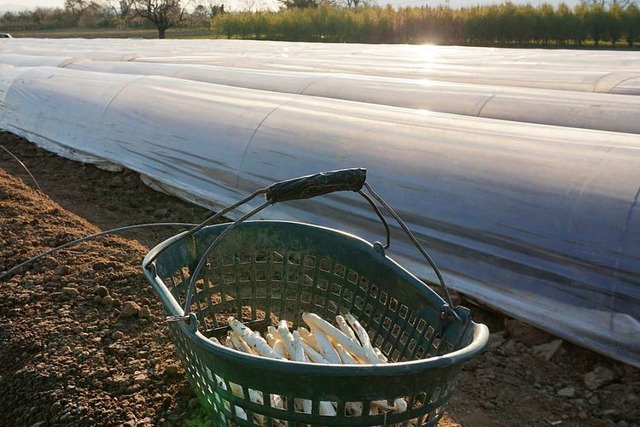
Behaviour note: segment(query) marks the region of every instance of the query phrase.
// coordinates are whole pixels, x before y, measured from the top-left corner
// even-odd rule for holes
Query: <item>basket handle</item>
[[[362,168],[352,168],[323,172],[278,182],[268,187],[265,194],[266,200],[272,203],[276,203],[293,200],[307,199],[326,194],[339,191],[353,191],[357,192],[361,190],[366,180],[366,169]]]
[[[286,201],[306,199],[338,191],[353,191],[359,193],[371,206],[385,227],[387,238],[387,244],[381,248],[386,249],[390,246],[390,230],[387,222],[374,201],[361,189],[366,188],[369,193],[377,201],[391,214],[434,270],[444,291],[447,303],[442,315],[451,315],[460,319],[454,309],[453,302],[441,273],[433,260],[427,253],[399,216],[371,187],[366,181],[366,168],[352,168],[323,172],[278,182],[266,188],[258,190],[246,198],[224,209],[190,230],[175,236],[159,251],[151,256],[146,257],[142,267],[147,268],[159,254],[163,250],[175,242],[200,230],[209,222],[246,203],[261,194],[265,195],[266,201],[234,222],[219,235],[213,241],[202,255],[195,269],[192,274],[185,299],[184,316],[174,316],[171,321],[189,320],[189,311],[193,289],[208,256],[222,239],[234,228],[270,205]]]

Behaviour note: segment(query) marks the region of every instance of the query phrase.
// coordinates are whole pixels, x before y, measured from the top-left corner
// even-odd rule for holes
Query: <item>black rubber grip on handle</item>
[[[325,194],[340,191],[360,191],[366,180],[366,169],[362,168],[353,168],[333,171],[323,172],[307,176],[292,179],[276,183],[267,188],[266,193],[266,197],[267,201],[274,203],[292,200],[305,199],[311,198]]]

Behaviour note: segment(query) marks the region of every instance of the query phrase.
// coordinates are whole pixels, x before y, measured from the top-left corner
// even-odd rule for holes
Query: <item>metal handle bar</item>
[[[267,201],[274,203],[292,200],[306,199],[338,191],[360,191],[366,180],[366,169],[360,168],[353,168],[319,173],[311,175],[283,181],[274,184],[267,188],[266,195]]]

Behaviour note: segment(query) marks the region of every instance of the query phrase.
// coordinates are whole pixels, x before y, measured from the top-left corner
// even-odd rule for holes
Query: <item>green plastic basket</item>
[[[277,183],[218,213],[222,215],[259,194],[265,194],[267,202],[234,223],[204,227],[206,222],[195,228],[165,241],[150,251],[143,262],[143,271],[161,299],[168,317],[170,332],[190,382],[217,425],[294,427],[299,426],[436,426],[458,382],[464,363],[481,352],[489,339],[487,326],[472,322],[469,311],[463,307],[452,309],[444,281],[436,266],[396,214],[367,184],[365,169],[349,169],[318,174]],[[302,325],[302,312],[313,312],[330,321],[344,311],[352,313],[366,328],[374,345],[387,357],[390,363],[378,365],[326,365],[269,359],[242,353],[216,344],[211,340],[224,338],[228,330],[227,318],[233,316],[261,333],[282,318],[292,322],[294,329]],[[335,191],[351,190],[360,193],[373,207],[387,230],[387,248],[390,242],[389,227],[372,199],[361,191],[363,187],[394,216],[434,269],[446,293],[449,305],[428,286],[388,257],[382,244],[372,244],[355,236],[331,229],[302,223],[278,221],[245,221],[250,216],[273,203],[317,196]],[[369,410],[377,401],[386,400],[391,407],[398,397],[407,401],[407,411],[371,414]],[[336,416],[319,415],[320,402],[331,402],[336,408]],[[298,412],[298,400],[311,401],[311,413]],[[355,405],[363,409],[358,417],[344,408]]]
[[[191,384],[204,404],[213,411],[217,425],[295,425],[377,426],[390,424],[435,426],[456,386],[464,362],[481,352],[487,341],[489,329],[471,321],[469,311],[461,306],[456,309],[460,319],[443,315],[444,300],[422,282],[385,255],[380,248],[354,236],[326,228],[298,223],[274,221],[257,221],[242,223],[224,238],[211,256],[191,301],[192,322],[169,322],[171,334]],[[302,326],[301,315],[304,311],[314,312],[326,319],[332,319],[342,310],[347,310],[356,316],[368,331],[373,342],[392,363],[384,365],[338,366],[273,360],[245,354],[213,344],[209,337],[223,338],[227,332],[226,317],[233,315],[255,330],[262,331],[282,318]],[[158,258],[144,270],[161,299],[168,315],[181,317],[191,271],[209,245],[228,225],[206,227],[189,238],[167,247],[166,242],[153,249]],[[360,402],[366,409],[374,401],[385,399],[392,403],[398,396],[408,399],[407,412],[378,415],[346,416],[346,402]],[[318,412],[319,401],[336,402],[338,416],[321,416]],[[294,399],[307,399],[313,402],[311,414],[295,412]],[[270,395],[279,395],[286,402],[284,410],[272,406]],[[249,399],[250,389],[259,392],[266,404],[258,404]],[[236,404],[248,414],[247,421],[236,415]]]

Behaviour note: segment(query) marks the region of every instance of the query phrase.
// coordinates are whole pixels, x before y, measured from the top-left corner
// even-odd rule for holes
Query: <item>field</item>
[[[0,314],[5,320],[0,328],[0,425],[54,425],[77,426],[92,424],[131,425],[211,425],[185,379],[183,370],[178,363],[163,320],[160,303],[140,272],[140,263],[147,249],[174,232],[137,232],[124,237],[105,238],[49,256],[4,283],[0,289]],[[640,415],[640,371],[570,344],[545,333],[462,300],[475,311],[475,320],[487,323],[492,333],[486,353],[467,365],[462,379],[440,426],[496,427],[517,425],[538,426],[636,426]],[[162,221],[201,221],[208,212],[146,188],[134,172],[111,173],[54,156],[17,137],[3,133],[0,142],[22,160],[35,177],[44,192],[34,191],[34,183],[12,157],[0,150],[0,230],[4,244],[0,245],[0,271],[49,247],[106,228],[135,223]]]
[[[486,351],[468,364],[440,426],[640,426],[640,349],[638,341],[640,223],[636,214],[640,195],[640,122],[640,58],[634,52],[462,47],[403,44],[386,45],[235,40],[14,39],[0,45],[0,128],[0,189],[0,273],[44,250],[92,232],[130,224],[168,221],[198,223],[214,211],[274,182],[311,173],[351,167],[367,168],[369,182],[400,214],[438,262],[455,294],[454,302],[470,308],[476,321],[487,325],[492,333]],[[1,282],[0,294],[0,406],[0,425],[212,425],[213,421],[186,382],[193,374],[180,367],[158,297],[141,274],[141,258],[155,245],[179,231],[163,229],[104,238],[51,255]],[[325,197],[278,204],[260,212],[259,219],[284,219],[334,227],[373,242],[384,238],[384,229],[366,201],[347,191]],[[396,306],[401,297],[376,290],[380,280],[361,280],[356,292],[345,292],[341,281],[372,275],[371,265],[356,267],[348,275],[320,262],[331,277],[311,287],[315,304],[358,310],[367,323],[391,324],[404,317]],[[393,222],[390,256],[418,276],[435,282],[433,271]],[[405,354],[444,334],[409,330],[406,322],[394,329],[398,342],[376,343],[392,358],[391,343]],[[288,292],[303,277],[285,266],[262,299],[299,301]],[[197,38],[208,34],[176,32],[169,36]],[[237,302],[248,295],[236,289],[230,299]],[[154,191],[142,181],[177,197]]]

